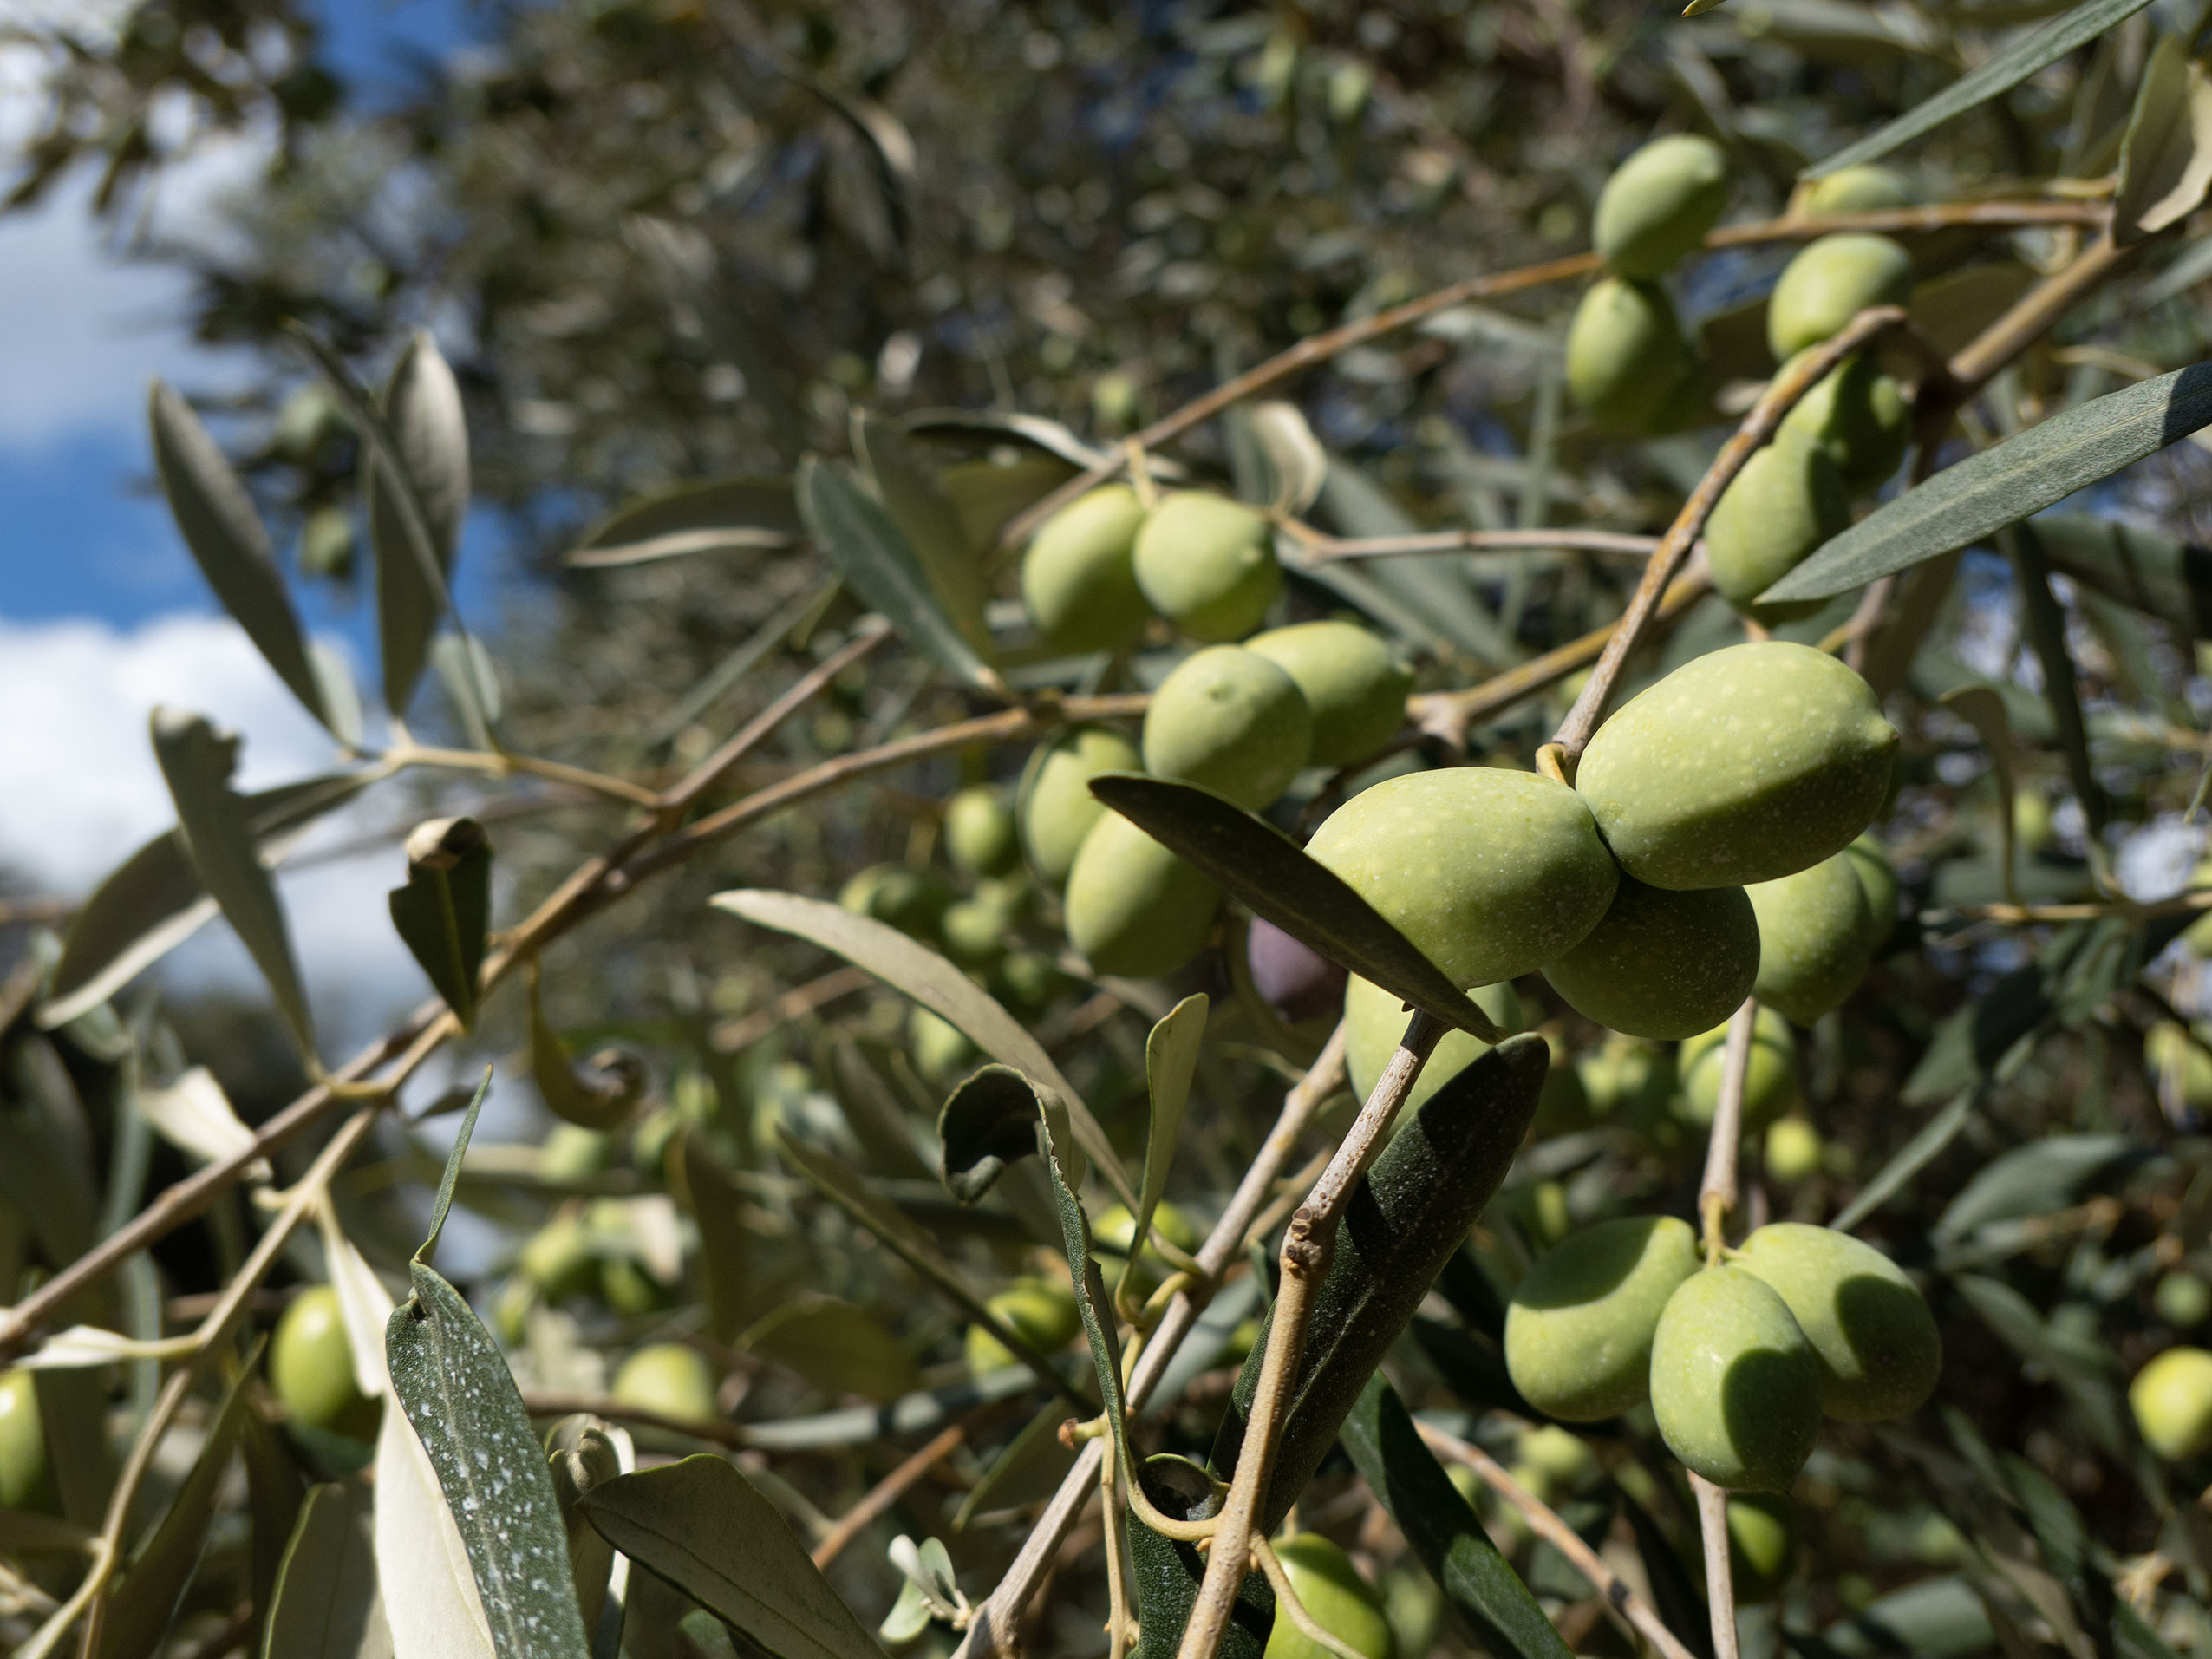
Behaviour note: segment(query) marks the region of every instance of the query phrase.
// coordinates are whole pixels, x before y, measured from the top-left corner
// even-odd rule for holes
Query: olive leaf
[[[2179,222],[2201,206],[2212,182],[2212,81],[2176,36],[2163,36],[2146,64],[2122,144],[2112,212],[2113,239],[2122,245],[2140,240]]]
[[[1961,461],[1889,501],[1826,544],[1759,598],[1764,603],[1829,598],[1944,553],[1964,548],[2212,423],[2212,362],[2184,368],[2072,408]]]
[[[1800,175],[1813,180],[1861,163],[1875,160],[2020,84],[2143,9],[2149,0],[2086,0],[2040,29],[2026,35],[1948,87],[1863,138],[1828,156]]]
[[[793,545],[804,532],[791,480],[779,477],[736,475],[691,482],[627,503],[589,528],[565,561],[572,569],[618,567],[711,552],[780,549]]]
[[[824,1393],[884,1401],[897,1397],[917,1387],[920,1375],[910,1353],[878,1321],[854,1304],[827,1296],[810,1295],[794,1298],[762,1317],[738,1338],[737,1348],[786,1368]]]
[[[427,330],[418,330],[396,362],[383,395],[382,415],[428,537],[428,546],[419,546],[393,478],[373,447],[363,462],[369,487],[369,535],[374,555],[383,688],[387,705],[397,713],[406,710],[427,663],[429,643],[448,604],[450,583],[471,490],[470,459],[465,416],[458,382]]]
[[[440,1659],[494,1659],[496,1650],[467,1547],[423,1446],[404,1410],[387,1408],[381,1424],[375,1461],[376,1502],[374,1520],[374,1544],[380,1584],[407,1587],[385,1606],[396,1654],[406,1656],[436,1655]]]
[[[2050,513],[2037,517],[2033,525],[2051,567],[2111,598],[2164,622],[2193,638],[2212,638],[2212,551],[2130,524],[2079,514]]]
[[[2017,771],[2006,702],[1995,689],[1985,685],[1968,685],[1945,693],[1940,700],[1943,707],[1971,725],[1982,740],[1998,786],[2003,883],[2008,901],[2017,903],[2014,808]]]
[[[852,444],[885,511],[904,534],[945,612],[978,656],[988,657],[992,644],[982,611],[988,595],[979,559],[957,510],[897,428],[880,417],[856,410],[852,423]]]
[[[881,1659],[881,1650],[812,1562],[776,1508],[729,1461],[702,1453],[659,1468],[617,1477],[592,1486],[577,1500],[586,1518],[615,1547],[702,1603],[774,1659]]]
[[[590,1415],[574,1414],[557,1421],[547,1436],[548,1463],[567,1533],[571,1573],[584,1626],[592,1635],[594,1659],[617,1659],[628,1594],[629,1558],[618,1555],[582,1511],[582,1496],[611,1479],[635,1471],[635,1450],[628,1432]]]
[[[493,733],[502,713],[503,694],[496,663],[480,642],[458,632],[440,633],[430,644],[430,663],[473,746],[481,751],[496,748]]]
[[[994,1510],[1011,1510],[1046,1499],[1056,1492],[1076,1460],[1077,1453],[1060,1440],[1059,1431],[1067,1416],[1066,1403],[1056,1400],[1047,1404],[1002,1448],[963,1499],[952,1520],[953,1532],[962,1532],[979,1515]]]
[[[1447,1081],[1409,1117],[1354,1186],[1343,1211],[1330,1268],[1319,1290],[1279,1438],[1276,1464],[1256,1524],[1272,1533],[1327,1454],[1366,1383],[1503,1180],[1536,1110],[1550,1061],[1543,1039],[1530,1035],[1506,1040]],[[1224,1477],[1233,1473],[1267,1344],[1264,1329],[1237,1382],[1213,1447],[1211,1466]]]
[[[1016,441],[1081,470],[1108,464],[1114,457],[1106,450],[1091,445],[1064,424],[1043,416],[1015,411],[942,408],[920,411],[904,421],[904,431],[917,436],[943,434]],[[1161,476],[1180,476],[1180,469],[1164,460],[1148,459],[1148,465]]]
[[[2122,1136],[2105,1134],[2050,1135],[2012,1150],[1983,1167],[1945,1208],[1931,1231],[1937,1239],[1957,1238],[1988,1223],[2028,1216],[2054,1213],[2073,1202],[2077,1191],[2130,1155],[2148,1151]]]
[[[418,826],[407,839],[408,880],[388,894],[388,906],[395,931],[466,1031],[473,1028],[488,925],[492,848],[480,822],[466,816],[430,820]]]
[[[802,461],[798,476],[799,506],[809,532],[861,601],[881,612],[910,647],[957,682],[982,688],[995,684],[995,677],[946,610],[911,543],[883,506],[837,465],[810,455]]]
[[[267,981],[281,1016],[303,1055],[314,1055],[313,1028],[282,906],[269,873],[260,860],[249,805],[230,787],[239,742],[234,735],[218,732],[204,716],[158,707],[150,720],[153,749],[179,816],[179,826],[195,871]]]
[[[718,1342],[731,1342],[743,1327],[754,1283],[752,1239],[738,1213],[742,1194],[699,1134],[687,1130],[670,1149],[668,1159],[672,1187],[694,1219],[700,1234],[699,1265],[705,1280],[708,1333]]]
[[[1416,1556],[1467,1623],[1484,1652],[1524,1659],[1565,1659],[1569,1651],[1533,1595],[1488,1537],[1475,1512],[1423,1440],[1400,1396],[1379,1371],[1371,1375],[1341,1428],[1341,1442],[1371,1492],[1392,1518]]]
[[[937,1127],[941,1146],[941,1176],[945,1188],[963,1204],[975,1204],[983,1197],[1007,1166],[1040,1150],[1039,1087],[1013,1067],[994,1063],[982,1068],[955,1087],[941,1110]]]
[[[597,1051],[580,1065],[571,1059],[565,1042],[544,1018],[538,970],[533,962],[529,976],[530,1052],[532,1076],[546,1107],[563,1120],[602,1133],[616,1127],[630,1116],[650,1081],[643,1059],[628,1049],[612,1045]]]
[[[644,741],[650,747],[671,741],[739,683],[788,639],[806,636],[842,590],[841,579],[831,576],[793,598],[763,623],[693,687],[684,698],[649,731]]]
[[[1204,1575],[1205,1561],[1193,1542],[1161,1536],[1133,1511],[1127,1517],[1129,1556],[1140,1625],[1135,1659],[1175,1659]],[[1139,1463],[1134,1475],[1154,1508],[1173,1520],[1197,1521],[1211,1519],[1221,1509],[1221,1499],[1206,1471],[1184,1457],[1159,1453]],[[1243,1577],[1220,1652],[1221,1659],[1263,1659],[1274,1623],[1275,1596],[1264,1574],[1254,1570]]]
[[[1257,816],[1196,785],[1131,773],[1105,773],[1090,781],[1092,793],[1242,901],[1252,911],[1346,968],[1446,1023],[1491,1043],[1504,1035],[1448,977],[1348,885]]]
[[[155,464],[178,530],[218,598],[284,683],[318,721],[327,721],[322,690],[268,532],[235,470],[197,415],[174,390],[157,379],[150,393],[149,414]]]
[[[320,1484],[307,1493],[284,1551],[263,1631],[261,1654],[268,1659],[360,1659],[390,1648],[375,1573],[373,1538],[373,1505],[369,1488],[359,1481]]]
[[[1183,999],[1151,1029],[1145,1048],[1149,1116],[1145,1157],[1132,1244],[1132,1257],[1142,1252],[1150,1231],[1152,1219],[1166,1186],[1206,1029],[1210,1000],[1202,992]]]

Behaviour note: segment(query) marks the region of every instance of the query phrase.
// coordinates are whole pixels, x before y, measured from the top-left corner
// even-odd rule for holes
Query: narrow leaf
[[[2188,638],[2212,638],[2212,551],[2129,524],[2078,514],[2052,513],[2037,517],[2033,527],[2052,568],[2110,598],[2177,629]]]
[[[489,1065],[468,1105],[448,1154],[427,1232],[413,1259],[415,1264],[425,1265],[431,1262],[451,1206],[453,1193],[493,1074]]]
[[[1133,1512],[1128,1516],[1129,1556],[1139,1618],[1139,1639],[1135,1659],[1176,1659],[1204,1577],[1205,1563],[1194,1543],[1162,1537]],[[1222,1506],[1208,1473],[1187,1459],[1165,1453],[1145,1459],[1135,1473],[1153,1506],[1171,1519],[1195,1521],[1211,1519]],[[1274,1624],[1275,1597],[1264,1574],[1252,1571],[1244,1574],[1220,1651],[1220,1659],[1263,1659]]]
[[[1328,457],[1297,405],[1282,400],[1261,400],[1250,406],[1246,417],[1251,434],[1263,458],[1269,475],[1266,484],[1269,506],[1284,513],[1302,513],[1319,498],[1329,470]]]
[[[809,532],[862,601],[882,613],[910,646],[956,680],[975,686],[989,686],[995,678],[943,606],[912,545],[881,506],[836,466],[810,456],[801,463],[798,481],[799,505]]]
[[[303,1055],[314,1055],[312,1024],[280,901],[257,849],[250,809],[229,785],[237,759],[238,738],[218,731],[202,716],[157,707],[150,722],[154,751],[176,807],[181,832],[195,869],[267,981],[283,1017]]]
[[[937,1128],[942,1147],[940,1172],[945,1188],[963,1204],[974,1204],[983,1197],[1007,1166],[1039,1151],[1040,1104],[1037,1085],[1009,1065],[990,1064],[980,1068],[955,1088],[941,1110]]]
[[[1067,1418],[1067,1408],[1056,1399],[1038,1413],[1001,1451],[963,1499],[951,1522],[955,1532],[964,1530],[976,1516],[993,1511],[1013,1509],[1046,1499],[1056,1492],[1077,1458],[1077,1453],[1060,1440],[1059,1429]]]
[[[382,1417],[375,1460],[375,1550],[380,1584],[406,1586],[386,1604],[395,1659],[493,1659],[494,1645],[465,1544],[424,1448],[405,1411],[387,1408]]]
[[[216,1162],[233,1155],[252,1144],[253,1132],[242,1121],[215,1075],[206,1067],[192,1067],[166,1087],[141,1087],[137,1096],[138,1106],[155,1131],[171,1143],[205,1162]],[[269,1172],[264,1161],[256,1179],[267,1179]]]
[[[263,1416],[258,1398],[240,1417],[240,1447],[245,1468],[250,1527],[249,1581],[254,1608],[265,1610],[271,1606],[284,1558],[291,1539],[306,1488],[286,1437]]]
[[[984,1052],[1049,1087],[1067,1108],[1075,1136],[1116,1195],[1133,1208],[1138,1196],[1106,1135],[1076,1091],[1032,1035],[998,1003],[951,963],[884,923],[852,913],[832,903],[782,892],[747,889],[717,894],[711,901],[716,907],[762,926],[805,938],[854,963],[958,1028]]]
[[[616,1127],[631,1114],[649,1079],[640,1062],[625,1050],[611,1048],[599,1051],[581,1067],[571,1059],[565,1043],[544,1018],[538,972],[533,963],[529,983],[532,1075],[548,1109],[564,1120],[601,1133]]]
[[[1966,546],[2033,514],[2212,422],[2212,362],[2179,369],[2074,407],[1958,463],[1884,505],[1821,548],[1761,597],[1765,601],[1823,598],[1854,590],[1877,578]]]
[[[2138,241],[2183,219],[2201,205],[2212,181],[2212,82],[2176,36],[2163,36],[2146,63],[2122,146],[2113,206],[2113,238],[2120,245]]]
[[[1404,1002],[1490,1043],[1504,1035],[1450,979],[1350,886],[1259,817],[1197,786],[1138,774],[1107,773],[1091,780],[1091,791],[1260,915],[1351,971],[1399,996]]]
[[[1949,691],[1940,699],[1944,707],[1972,726],[1981,739],[1991,764],[1999,794],[2001,869],[2003,884],[2008,900],[2017,903],[2015,806],[2017,769],[2006,706],[1998,690],[1987,685],[1969,685]]]
[[[409,1266],[414,1295],[394,1313],[386,1330],[386,1351],[394,1393],[423,1446],[465,1545],[499,1659],[587,1659],[588,1647],[569,1567],[566,1536],[549,1472],[505,1358],[465,1300],[421,1256]],[[449,1167],[436,1221],[441,1225],[465,1133]]]
[[[669,1156],[680,1199],[689,1211],[700,1232],[699,1262],[706,1280],[708,1333],[718,1342],[730,1342],[743,1328],[751,1303],[753,1256],[751,1237],[738,1216],[741,1193],[698,1133],[686,1131]]]
[[[1153,1214],[1165,1190],[1207,1026],[1210,1001],[1203,992],[1184,998],[1154,1026],[1145,1040],[1145,1065],[1149,1113],[1146,1150],[1132,1249],[1132,1258],[1144,1250]]]
[[[1502,1659],[1566,1659],[1569,1650],[1530,1590],[1490,1540],[1474,1512],[1427,1447],[1398,1394],[1378,1371],[1369,1378],[1342,1429],[1342,1443],[1375,1498],[1382,1504],[1419,1560],[1470,1626],[1483,1649]]]
[[[405,885],[389,892],[388,905],[394,925],[413,956],[467,1031],[473,1027],[488,925],[492,851],[481,826],[471,817],[434,820],[419,826],[407,839],[408,877]]]
[[[1828,1225],[1837,1231],[1849,1231],[1891,1197],[1949,1145],[1974,1116],[1981,1093],[1978,1089],[1963,1090],[1912,1138]]]
[[[783,477],[734,476],[695,481],[627,503],[595,524],[579,541],[566,563],[577,568],[612,567],[710,551],[788,547],[804,533],[791,480]]]
[[[153,447],[164,491],[180,533],[218,598],[290,690],[320,721],[325,718],[320,687],[271,540],[242,481],[197,415],[175,391],[157,379],[149,396]]]
[[[1977,69],[1868,136],[1829,156],[1801,176],[1820,178],[1846,167],[1876,160],[2018,85],[2143,8],[2149,0],[2088,0],[2037,30],[2021,38]]]
[[[693,1597],[776,1659],[880,1659],[882,1651],[815,1567],[774,1506],[734,1467],[720,1457],[701,1454],[663,1467],[618,1478],[596,1486],[579,1500],[589,1520],[618,1549]]]
[[[285,1552],[263,1632],[262,1659],[369,1659],[391,1644],[378,1593],[373,1539],[373,1503],[369,1488],[356,1481],[317,1486],[308,1493]]]
[[[880,1401],[893,1399],[919,1386],[919,1375],[910,1354],[878,1320],[850,1303],[823,1296],[804,1296],[788,1302],[756,1323],[739,1338],[739,1348],[789,1368],[820,1391],[837,1395],[853,1394]]]
[[[897,428],[865,412],[855,413],[852,443],[886,512],[904,536],[946,614],[977,655],[988,657],[992,645],[982,611],[988,594],[981,564],[958,513],[931,473]]]
[[[383,396],[382,416],[424,519],[430,545],[418,546],[392,480],[372,450],[365,467],[370,482],[369,530],[375,565],[379,631],[385,697],[389,709],[404,713],[427,663],[429,643],[447,601],[449,585],[471,489],[469,448],[461,395],[452,371],[427,331],[418,331],[396,362]]]
[[[2137,1149],[2123,1136],[2102,1134],[2052,1135],[2017,1147],[1983,1167],[1943,1212],[1934,1230],[1938,1238],[1956,1238],[1991,1222],[2059,1212],[2072,1203],[2081,1186]]]

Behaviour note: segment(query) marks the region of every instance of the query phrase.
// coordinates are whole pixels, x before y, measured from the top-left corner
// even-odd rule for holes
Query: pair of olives
[[[1755,901],[1745,884],[1776,884],[1843,854],[1882,806],[1898,739],[1863,679],[1826,653],[1785,642],[1759,642],[1714,651],[1679,669],[1618,710],[1589,743],[1572,787],[1539,774],[1475,767],[1411,774],[1356,794],[1323,822],[1307,850],[1360,893],[1460,986],[1485,986],[1537,970],[1576,1010],[1620,1033],[1667,1040],[1695,1036],[1721,1023],[1759,982],[1773,929],[1776,989],[1801,1016],[1835,990],[1831,950],[1814,950],[1811,929],[1827,911],[1810,904]]]
[[[1812,1448],[1823,1414],[1856,1422],[1909,1414],[1932,1393],[1941,1365],[1941,1339],[1925,1299],[1899,1268],[1871,1247],[1837,1231],[1790,1222],[1759,1228],[1719,1264],[1702,1264],[1694,1231],[1679,1218],[1641,1217],[1602,1222],[1575,1234],[1543,1257],[1517,1287],[1506,1316],[1504,1354],[1511,1380],[1535,1408],[1565,1421],[1599,1421],[1648,1401],[1667,1446],[1686,1466],[1729,1491],[1785,1492]]]
[[[1258,626],[1279,590],[1282,577],[1266,517],[1243,504],[1205,491],[1172,493],[1149,512],[1134,489],[1113,485],[1090,492],[1052,517],[1032,540],[1020,571],[1023,600],[1040,636],[1054,649],[1076,653],[1119,649],[1132,643],[1156,613],[1193,638],[1210,642],[1236,641]]]

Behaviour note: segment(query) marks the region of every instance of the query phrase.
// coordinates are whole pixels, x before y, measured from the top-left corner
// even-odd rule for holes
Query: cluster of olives
[[[1500,1021],[1509,1007],[1498,983],[1536,970],[1581,1014],[1629,1036],[1716,1042],[1714,1033],[1748,995],[1803,1023],[1841,1003],[1869,961],[1896,897],[1879,853],[1853,846],[1883,804],[1898,739],[1863,679],[1833,657],[1808,647],[1772,640],[1732,647],[1694,659],[1625,705],[1593,737],[1572,786],[1537,774],[1471,766],[1403,775],[1355,794],[1323,823],[1308,847]],[[1387,995],[1356,980],[1346,992],[1355,1075],[1378,1068],[1394,1016]],[[1473,1057],[1472,1040],[1455,1034],[1439,1052],[1438,1081]]]
[[[1116,486],[1088,493],[1047,521],[1028,548],[1021,572],[1022,594],[1041,635],[1054,647],[1094,651],[1129,646],[1155,613],[1202,643],[1157,686],[1137,744],[1109,728],[1068,731],[1033,755],[1020,789],[1020,829],[1031,870],[1047,885],[1064,887],[1067,937],[1098,971],[1139,977],[1171,973],[1194,957],[1208,937],[1222,897],[1212,883],[1089,794],[1090,781],[1106,771],[1138,769],[1202,785],[1254,811],[1273,804],[1307,766],[1340,767],[1375,753],[1401,725],[1412,676],[1376,635],[1347,621],[1321,620],[1255,633],[1281,582],[1268,520],[1248,506],[1199,491],[1172,493],[1147,513],[1133,492]]]
[[[1681,327],[1661,278],[1700,244],[1727,206],[1728,160],[1716,143],[1683,134],[1649,143],[1617,168],[1600,193],[1593,222],[1594,244],[1608,272],[1585,293],[1569,331],[1567,383],[1579,407],[1602,427],[1627,434],[1655,434],[1701,423],[1713,415],[1711,376]],[[1752,456],[1715,506],[1706,532],[1709,566],[1718,591],[1764,624],[1785,621],[1813,607],[1756,606],[1755,598],[1849,524],[1850,498],[1875,490],[1897,469],[1909,438],[1909,408],[1897,384],[1869,354],[1855,354],[1834,369],[1792,410],[1772,441]],[[1901,245],[1877,233],[1839,232],[1812,240],[1786,266],[1767,304],[1767,344],[1782,364],[1838,333],[1862,308],[1903,300],[1912,283],[1911,261]],[[1902,178],[1886,168],[1847,168],[1810,190],[1803,209],[1815,216],[1908,206],[1913,194]]]
[[[1514,1384],[1537,1410],[1565,1421],[1600,1421],[1648,1402],[1666,1445],[1688,1467],[1729,1491],[1785,1492],[1813,1447],[1824,1414],[1850,1421],[1876,1421],[1911,1413],[1932,1393],[1941,1365],[1941,1337],[1923,1297],[1900,1269],[1871,1247],[1837,1231],[1790,1222],[1762,1226],[1717,1263],[1703,1264],[1693,1230],[1675,1217],[1637,1217],[1600,1222],[1573,1235],[1538,1260],[1513,1293],[1505,1323],[1504,1356]]]

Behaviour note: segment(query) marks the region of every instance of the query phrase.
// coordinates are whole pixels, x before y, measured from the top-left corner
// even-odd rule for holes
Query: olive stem
[[[1532,1531],[1559,1551],[1591,1584],[1608,1604],[1617,1611],[1667,1659],[1694,1659],[1689,1649],[1655,1612],[1557,1513],[1515,1480],[1511,1474],[1480,1447],[1416,1418],[1414,1425],[1426,1444],[1440,1459],[1466,1466],[1517,1511]]]
[[[1340,1215],[1354,1185],[1368,1166],[1445,1029],[1442,1021],[1414,1009],[1400,1045],[1377,1080],[1358,1117],[1289,1226],[1279,1256],[1282,1277],[1268,1326],[1267,1344],[1230,1492],[1218,1517],[1204,1577],[1178,1649],[1178,1659],[1217,1659],[1248,1566],[1255,1523],[1270,1481],[1315,1303],[1333,1258]]]
[[[1319,532],[1295,519],[1285,518],[1280,526],[1300,543],[1312,560],[1321,563],[1354,559],[1461,552],[1572,550],[1646,558],[1660,545],[1661,538],[1646,534],[1583,528],[1458,530],[1370,538],[1342,539]]]
[[[1107,1630],[1109,1636],[1109,1659],[1126,1659],[1134,1623],[1131,1610],[1126,1559],[1126,1542],[1122,1532],[1122,1506],[1119,1501],[1120,1459],[1108,1455],[1101,1465],[1102,1512],[1101,1520],[1109,1600]]]
[[[1341,1659],[1366,1659],[1365,1656],[1325,1630],[1304,1606],[1279,1558],[1267,1540],[1255,1537],[1250,1546],[1252,1558],[1269,1580],[1276,1596],[1276,1612],[1278,1617],[1287,1615],[1296,1630],[1308,1639]]]
[[[1801,354],[1771,381],[1682,506],[1647,565],[1628,607],[1613,630],[1584,689],[1555,735],[1571,767],[1590,740],[1630,652],[1635,649],[1677,570],[1701,533],[1720,497],[1753,454],[1772,434],[1791,408],[1845,358],[1909,320],[1903,307],[1881,304],[1861,310],[1834,336]]]
[[[1738,1199],[1738,1156],[1742,1131],[1742,1107],[1758,1012],[1756,998],[1747,998],[1730,1020],[1723,1057],[1723,1067],[1700,1196],[1707,1266],[1716,1264],[1725,1246],[1724,1223]]]
[[[1692,1470],[1688,1475],[1697,1502],[1702,1539],[1714,1659],[1739,1659],[1739,1644],[1726,1519],[1727,1492]]]

